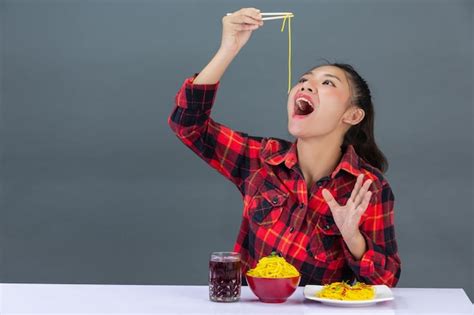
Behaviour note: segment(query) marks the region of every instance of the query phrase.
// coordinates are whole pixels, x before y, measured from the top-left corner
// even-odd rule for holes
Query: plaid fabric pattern
[[[299,286],[310,284],[325,284],[337,281],[361,281],[371,284],[384,284],[392,287],[397,285],[401,271],[401,263],[398,253],[394,227],[394,195],[388,183],[380,171],[359,157],[351,144],[347,147],[338,165],[330,176],[323,177],[308,189],[298,163],[296,147],[297,139],[293,142],[271,137],[258,137],[234,130],[213,120],[210,114],[220,82],[213,84],[193,84],[196,73],[185,80],[175,97],[175,105],[168,119],[168,124],[179,139],[209,165],[237,186],[242,196],[244,204],[240,229],[233,250],[241,253],[244,272],[256,265],[259,259],[276,250],[303,275]],[[374,193],[369,205],[358,224],[367,244],[367,250],[358,262],[352,255],[335,223],[329,208],[322,195],[322,188],[327,188],[341,205],[346,203],[356,182],[357,176],[361,173],[365,174],[364,180],[373,179],[370,190]]]

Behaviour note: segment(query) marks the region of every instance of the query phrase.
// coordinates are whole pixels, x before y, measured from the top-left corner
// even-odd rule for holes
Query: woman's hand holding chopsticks
[[[251,35],[252,31],[263,25],[262,17],[260,11],[255,8],[243,8],[235,12],[227,15],[222,18],[223,27],[221,45],[219,49],[215,55],[194,80],[194,84],[214,84],[218,82],[230,64],[249,39]]]
[[[248,41],[253,31],[257,29],[264,24],[260,10],[253,8],[244,8],[225,16],[222,18],[223,28],[221,45],[220,49],[236,55],[240,50]]]

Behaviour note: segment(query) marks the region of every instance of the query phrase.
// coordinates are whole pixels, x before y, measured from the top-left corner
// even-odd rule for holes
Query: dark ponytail
[[[343,63],[336,63],[338,62],[325,64],[337,67],[343,70],[347,75],[351,89],[352,97],[352,103],[364,110],[365,115],[362,121],[358,124],[351,127],[346,133],[341,148],[344,152],[349,144],[353,145],[357,154],[371,165],[377,168],[384,174],[388,169],[388,162],[385,156],[375,143],[374,132],[374,107],[372,102],[371,93],[367,83],[357,72],[351,65]],[[318,68],[317,66],[312,69]]]

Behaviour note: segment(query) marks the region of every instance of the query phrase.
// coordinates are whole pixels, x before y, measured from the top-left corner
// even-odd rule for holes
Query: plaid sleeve
[[[360,226],[361,233],[366,241],[367,249],[360,260],[356,261],[344,241],[343,247],[344,255],[350,267],[355,274],[358,281],[376,285],[379,284],[384,284],[390,287],[396,286],[400,277],[401,269],[401,262],[398,254],[397,243],[395,238],[394,221],[394,213],[393,209],[394,203],[394,194],[386,181],[380,190],[375,195],[374,204],[369,206],[373,208],[367,210],[368,214],[365,218]]]
[[[175,97],[175,106],[168,120],[168,124],[179,139],[202,159],[221,174],[235,184],[243,195],[243,183],[253,169],[258,168],[259,154],[262,138],[251,136],[243,132],[236,131],[215,121],[210,117],[211,111],[220,82],[213,84],[194,84],[193,81],[199,73],[195,73],[192,77],[187,77]]]

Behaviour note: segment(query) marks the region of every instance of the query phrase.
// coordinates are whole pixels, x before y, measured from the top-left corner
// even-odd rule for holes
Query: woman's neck
[[[336,142],[334,139],[314,138],[307,139],[297,138],[297,146],[298,162],[308,187],[306,188],[309,190],[315,182],[323,177],[328,176],[332,173],[339,163],[342,155],[340,146],[342,145],[342,140]]]

